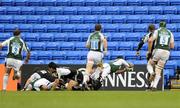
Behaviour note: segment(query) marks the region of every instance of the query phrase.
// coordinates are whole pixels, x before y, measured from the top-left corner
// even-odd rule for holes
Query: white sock
[[[153,87],[156,88],[157,88],[157,86],[161,77],[160,75],[156,75],[154,81]]]
[[[6,90],[8,82],[9,75],[7,74],[6,73],[3,77],[3,90]]]
[[[86,71],[84,75],[83,83],[87,83],[89,80],[89,75]]]
[[[152,81],[150,87],[153,87],[154,83],[154,81]]]
[[[149,62],[147,65],[147,69],[150,74],[153,74],[154,73],[153,68],[153,67]]]

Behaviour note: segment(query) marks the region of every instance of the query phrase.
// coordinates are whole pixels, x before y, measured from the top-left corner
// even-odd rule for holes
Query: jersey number
[[[99,44],[98,46],[99,42],[98,40],[94,40],[92,41],[91,42],[91,49],[96,50],[100,49],[99,48]]]
[[[160,36],[160,44],[163,45],[168,45],[169,37],[167,36]]]

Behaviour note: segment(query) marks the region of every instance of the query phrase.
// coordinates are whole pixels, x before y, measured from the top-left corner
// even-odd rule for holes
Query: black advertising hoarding
[[[109,75],[105,81],[103,83],[103,88],[102,86],[101,90],[146,90],[148,82],[147,79],[148,74],[147,72],[146,65],[135,65],[134,67],[134,71],[132,72],[127,72],[120,74],[113,74]],[[33,74],[33,70],[37,67],[40,67],[42,69],[46,69],[47,65],[24,65],[22,71],[22,86],[24,86],[25,82],[30,75]],[[83,68],[86,66],[84,65],[62,65],[60,66],[67,67],[68,67],[74,70],[78,69],[79,68]],[[163,82],[162,77],[158,85],[158,90],[163,90],[162,82]]]

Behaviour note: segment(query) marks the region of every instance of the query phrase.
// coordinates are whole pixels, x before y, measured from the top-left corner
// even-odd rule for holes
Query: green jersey
[[[15,37],[16,36],[9,38],[9,39],[4,41],[2,44],[2,46],[8,46],[8,51],[7,58],[12,58],[20,60],[22,60],[23,56],[22,58],[22,51],[25,50],[27,52],[29,52],[29,49],[26,44],[20,37]]]
[[[111,71],[112,73],[116,72],[121,69],[125,67],[129,66],[128,62],[124,61],[126,60],[121,59],[117,59],[109,63],[110,67],[111,67]]]

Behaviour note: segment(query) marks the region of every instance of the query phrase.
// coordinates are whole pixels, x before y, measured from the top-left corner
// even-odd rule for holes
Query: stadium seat
[[[123,15],[124,14],[134,14],[134,7],[130,6],[124,6],[126,7],[121,7],[119,10],[119,14]]]
[[[28,64],[33,64],[37,65],[38,64],[46,64],[46,60],[29,60]]]
[[[70,0],[70,6],[84,6],[85,4],[84,0]]]
[[[112,18],[112,23],[116,23],[114,24],[119,23],[126,23],[126,18],[127,20],[126,15],[113,15]]]
[[[106,38],[108,42],[111,42],[111,39],[112,33],[103,33],[103,34]]]
[[[81,51],[80,58],[80,60],[84,60],[86,62],[88,53],[88,51]],[[85,63],[85,64],[86,64],[86,63]]]
[[[70,15],[69,23],[72,24],[82,24],[83,22],[83,16],[78,16],[80,15],[76,16],[72,15],[71,17]]]
[[[119,42],[118,47],[119,50],[133,50],[133,43],[131,42]]]
[[[30,24],[19,24],[19,28],[21,31],[22,32],[32,32],[33,30],[33,26]]]
[[[4,27],[4,31],[7,32],[12,32],[19,27],[18,26],[17,24],[5,24]]]
[[[14,0],[1,0],[0,5],[5,6],[13,6],[14,4]]]
[[[61,32],[61,25],[59,24],[48,24],[47,28],[47,32]]]
[[[119,10],[120,8],[116,6],[111,7],[109,6],[107,7],[106,8],[106,15],[119,15]]]
[[[99,0],[99,6],[113,6],[113,4],[112,0]]]
[[[177,32],[180,32],[180,24],[178,24],[176,25],[177,29]]]
[[[118,31],[119,25],[117,24],[104,24],[103,31],[104,32],[118,32],[119,30]]]
[[[46,51],[38,51],[37,55],[37,59],[40,60],[51,60],[52,58],[52,53],[54,52]]]
[[[70,34],[64,33],[54,33],[54,39],[55,43],[57,41],[68,41],[68,35]]]
[[[80,57],[83,53],[80,51],[69,51],[71,52],[66,52],[66,60],[81,60],[81,57]]]
[[[63,10],[63,14],[66,15],[77,15],[77,7],[64,7]]]
[[[12,19],[14,20],[11,22],[16,23],[22,23],[26,24],[26,18],[28,18],[24,15],[15,15],[15,17],[14,15]]]
[[[148,6],[139,6],[134,8],[134,12],[135,16],[137,14],[143,14],[142,17],[144,14],[148,14]]]
[[[133,30],[135,32],[147,32],[148,28],[147,30],[148,25],[146,24],[135,24]]]
[[[141,21],[141,16],[139,15],[128,15],[126,21],[128,23],[140,23]]]
[[[28,2],[28,6],[42,6],[42,0],[29,0]]]
[[[60,44],[60,50],[66,50],[73,51],[74,49],[74,43],[72,42],[64,42]]]
[[[64,23],[65,24],[69,24],[69,16],[68,15],[65,15],[61,16],[55,16],[55,22],[56,24],[60,24]]]
[[[175,42],[176,41],[180,41],[180,33],[176,32],[178,33],[173,33],[174,37]],[[176,46],[176,45],[175,44],[175,46]],[[180,50],[180,49],[179,48],[179,50]]]
[[[98,22],[99,24],[106,23],[112,23],[112,16],[110,15],[100,15],[98,18]]]
[[[0,7],[0,13],[1,15],[5,15],[6,13],[6,7]]]
[[[180,60],[180,52],[178,51],[172,51],[170,56],[170,60]]]
[[[141,5],[144,6],[154,6],[155,4],[155,0],[141,0]]]
[[[106,11],[105,7],[92,7],[91,10],[91,14],[94,15],[105,15]]]
[[[47,16],[42,16],[41,19],[41,23],[44,24],[48,23],[53,24],[55,23],[55,17],[53,16],[47,15],[49,16],[45,15]]]
[[[149,14],[163,14],[163,10],[162,6],[150,6],[149,9]]]
[[[123,51],[111,51],[110,56],[111,60],[113,60],[117,58],[118,56],[122,56],[124,59],[125,55],[124,57],[125,52]]]
[[[180,1],[178,0],[170,0],[169,3],[170,1],[170,5],[180,5]]]
[[[26,19],[26,22],[32,24],[38,24],[36,23],[40,24],[41,22],[41,16],[35,15],[28,15]]]
[[[141,23],[155,23],[155,15],[142,15],[141,18]]]
[[[133,30],[133,25],[131,24],[120,24],[119,27],[119,31],[122,32],[132,32]]]
[[[139,39],[140,36],[139,33],[126,33],[125,40],[126,41],[140,41],[140,37]]]
[[[0,33],[0,38],[1,36],[0,41],[0,42],[4,41],[9,38],[10,38],[12,34],[10,33]]]
[[[174,6],[165,6],[163,10],[164,14],[177,14],[177,8]]]
[[[52,60],[66,60],[66,51],[54,51],[52,54]]]
[[[147,50],[143,51],[140,51],[140,60],[147,60],[146,53],[147,55]],[[147,44],[146,44],[142,46],[147,46]]]
[[[19,14],[24,15],[34,15],[35,13],[35,8],[33,7],[29,7],[25,6],[27,7],[21,7],[21,13]]]
[[[163,20],[164,22],[165,20],[167,24],[168,23],[170,22],[170,16],[168,15],[157,15],[155,21],[155,23],[158,23]]]
[[[7,7],[6,10],[6,14],[9,15],[19,15],[20,13],[21,8],[19,7]]]
[[[49,8],[47,7],[36,7],[35,10],[35,14],[38,15],[48,15],[49,13]]]
[[[0,23],[12,23],[13,20],[11,19],[13,19],[11,15],[1,15],[0,18]]]
[[[119,43],[117,42],[108,42],[108,52],[109,50],[112,51],[117,51],[118,49],[118,47]]]
[[[127,5],[130,6],[140,6],[141,4],[141,0],[127,0]]]
[[[69,6],[70,4],[70,0],[56,0],[56,6]]]
[[[59,44],[61,43],[58,42],[47,42],[46,45],[46,49],[47,51],[52,50],[59,51],[60,47],[59,49]]]
[[[4,25],[0,24],[0,32],[5,32],[4,29]]]
[[[127,0],[113,0],[113,5],[116,6],[126,6],[127,4]]]
[[[81,64],[79,65],[86,64],[86,61],[84,60],[60,60],[59,63],[63,65],[74,65]]]
[[[180,23],[180,15],[170,15],[170,23]]]
[[[126,35],[126,33],[113,33],[111,37],[111,41],[124,41],[124,39]]]
[[[53,41],[54,36],[53,33],[41,33],[39,37],[39,41],[42,42],[49,42]]]
[[[125,55],[125,59],[128,60],[140,60],[140,56],[138,56],[136,55],[136,51],[126,51],[124,55]]]
[[[85,6],[98,6],[99,4],[99,0],[86,0],[85,2]]]
[[[165,66],[165,69],[177,69],[177,65],[176,61],[172,60],[171,60],[167,61],[167,62]]]
[[[161,5],[159,6],[168,6],[169,4],[169,0],[155,0],[155,5],[157,6]]]
[[[167,28],[170,30],[172,31],[170,32],[176,32],[177,30],[176,24],[167,24]]]
[[[33,50],[37,51],[35,50],[41,51],[45,51],[46,43],[44,42],[31,42],[31,50],[35,51]]]
[[[139,42],[133,42],[133,50],[137,50]],[[146,44],[144,44],[141,49],[142,51],[144,51],[142,50],[147,51],[147,49],[148,45]]]
[[[56,0],[42,0],[42,6],[56,6]]]
[[[88,40],[88,35],[89,37],[90,33],[83,33],[82,38],[82,40],[83,42]]]
[[[147,61],[145,60],[127,60],[133,63],[134,65],[138,65],[147,64]]]
[[[68,33],[67,39],[68,37],[68,41],[74,41],[81,42],[82,40],[82,35],[84,34],[80,33],[70,33],[69,35]]]
[[[62,33],[69,32],[70,33],[75,32],[75,25],[73,24],[63,24],[61,27],[61,31]]]
[[[63,13],[63,7],[49,7],[49,14],[52,15],[62,15]]]
[[[111,60],[111,52],[113,51],[107,51],[106,55],[102,58],[105,59],[103,61],[104,63],[108,63],[109,60]]]
[[[94,23],[92,24],[98,23],[97,16],[95,15],[87,15],[89,16],[84,16],[84,19],[83,20],[85,24],[88,23]]]
[[[29,41],[38,42],[39,40],[39,33],[26,33],[25,36],[25,41],[31,42]]]
[[[78,7],[77,11],[77,15],[91,15],[91,8],[89,7]]]
[[[15,0],[14,2],[14,6],[28,6],[28,0]]]
[[[47,25],[43,24],[37,24],[33,25],[33,32],[47,32]]]
[[[78,51],[87,51],[89,49],[85,47],[86,43],[87,42],[76,42],[74,43],[75,47],[75,50]]]
[[[38,53],[40,52],[32,51],[31,52],[30,60],[28,61],[34,60],[38,60],[37,56],[37,52]],[[24,57],[25,59],[25,54]]]

